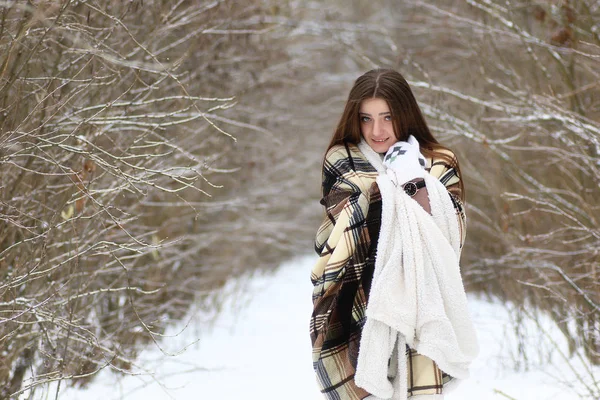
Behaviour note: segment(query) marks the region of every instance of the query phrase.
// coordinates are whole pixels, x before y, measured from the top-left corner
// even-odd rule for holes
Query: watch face
[[[417,193],[417,185],[413,182],[409,182],[405,184],[403,188],[404,188],[406,194],[412,197],[413,196]]]

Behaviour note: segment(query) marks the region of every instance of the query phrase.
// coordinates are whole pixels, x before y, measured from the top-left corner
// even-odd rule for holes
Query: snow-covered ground
[[[161,344],[166,353],[177,353],[188,345],[184,351],[175,356],[165,355],[154,345],[141,354],[138,362],[146,371],[137,370],[134,375],[117,376],[106,368],[87,389],[62,389],[58,398],[63,400],[164,399],[222,399],[301,400],[322,399],[317,390],[311,366],[311,350],[308,332],[308,322],[311,310],[309,273],[315,258],[308,255],[285,263],[275,274],[253,277],[244,295],[247,302],[240,310],[239,301],[228,301],[210,333],[200,333],[196,318],[182,332],[183,326],[173,327],[168,334],[177,336],[166,338]],[[556,342],[548,346],[549,341],[534,332],[531,320],[519,327],[527,333],[525,342],[516,340],[514,324],[505,306],[470,297],[470,308],[478,332],[481,354],[472,367],[472,376],[445,398],[449,400],[516,399],[523,400],[540,399],[567,400],[579,398],[575,392],[582,391],[575,376],[598,375],[600,370],[585,371],[585,367],[574,359],[567,362],[560,357],[560,351],[565,351],[566,343],[557,332],[549,337]],[[515,372],[513,368],[516,354],[526,347],[529,359],[529,370]],[[575,388],[568,389],[563,382],[571,382]]]

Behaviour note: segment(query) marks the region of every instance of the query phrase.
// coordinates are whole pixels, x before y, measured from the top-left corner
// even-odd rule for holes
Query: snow
[[[283,264],[275,274],[253,276],[242,296],[247,302],[240,310],[240,298],[227,301],[213,328],[208,333],[203,321],[192,315],[189,326],[175,326],[168,334],[176,336],[163,339],[161,345],[166,353],[181,353],[174,356],[165,355],[154,345],[141,353],[138,365],[143,365],[146,372],[138,369],[133,375],[119,376],[105,368],[87,389],[61,389],[58,399],[64,400],[169,399],[294,399],[303,400],[322,399],[317,389],[311,365],[311,349],[308,331],[308,322],[312,308],[309,274],[316,257],[304,256]],[[481,354],[471,367],[471,377],[446,396],[446,400],[495,399],[577,399],[576,390],[560,382],[578,383],[572,374],[586,370],[573,359],[561,360],[560,351],[565,351],[566,343],[548,321],[542,320],[542,326],[551,334],[547,339],[555,342],[548,346],[532,321],[516,324],[506,306],[470,296],[469,304],[480,342]],[[514,371],[513,367],[519,351],[523,346],[528,350],[528,370]],[[516,340],[515,325],[525,333],[526,339]],[[598,376],[599,370],[590,371]]]

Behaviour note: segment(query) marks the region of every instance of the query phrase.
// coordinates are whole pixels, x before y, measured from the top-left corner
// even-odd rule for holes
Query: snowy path
[[[177,357],[165,356],[154,346],[141,354],[139,364],[154,372],[154,377],[144,374],[118,378],[106,369],[87,390],[63,389],[59,398],[64,400],[169,399],[224,399],[303,400],[322,399],[317,390],[311,367],[310,344],[308,333],[308,320],[311,310],[309,272],[315,257],[303,257],[284,264],[275,275],[255,277],[249,286],[250,301],[239,314],[232,311],[230,303],[218,318],[214,329]],[[559,369],[549,362],[525,372],[511,372],[511,368],[515,345],[509,316],[503,307],[472,298],[470,304],[482,351],[472,368],[472,377],[447,396],[448,400],[502,399],[535,400],[553,399],[568,400],[577,398],[573,393],[566,390],[549,375],[553,374],[567,380],[570,372],[564,367]],[[175,352],[195,341],[199,335],[192,325],[180,335],[165,340],[165,350]],[[534,337],[526,346],[539,346],[539,340]],[[172,330],[173,335],[180,327]]]

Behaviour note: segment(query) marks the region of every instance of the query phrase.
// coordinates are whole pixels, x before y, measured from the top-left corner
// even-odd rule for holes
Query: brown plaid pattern
[[[314,307],[310,322],[310,333],[312,344],[313,365],[321,391],[328,400],[361,400],[370,394],[355,385],[354,378],[362,327],[365,321],[365,314],[375,262],[375,256],[381,219],[381,197],[376,183],[377,173],[355,145],[349,144],[347,148],[337,145],[327,152],[323,167],[323,196],[320,203],[325,207],[325,218],[318,230],[315,243],[315,250],[320,256],[311,273],[311,280],[314,286],[312,298]],[[441,371],[433,361],[407,348],[408,382],[408,396],[441,393],[443,385],[452,378]],[[459,199],[458,177],[452,168],[441,162],[429,160],[431,167],[428,171],[446,185],[456,208],[463,246],[466,222],[462,204]]]

